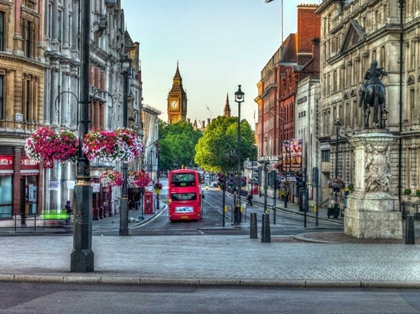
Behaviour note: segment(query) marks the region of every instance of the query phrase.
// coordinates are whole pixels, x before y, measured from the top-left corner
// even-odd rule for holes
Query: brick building
[[[295,137],[295,107],[297,87],[297,83],[308,75],[316,75],[319,71],[319,55],[314,52],[318,46],[317,41],[312,41],[320,36],[320,18],[315,13],[318,5],[297,5],[297,33],[289,35],[284,41],[261,72],[261,80],[257,83],[258,95],[255,100],[258,105],[258,126],[257,130],[258,142],[258,159],[269,161],[268,170],[273,169],[275,165],[282,162],[281,155],[283,140],[288,140]]]

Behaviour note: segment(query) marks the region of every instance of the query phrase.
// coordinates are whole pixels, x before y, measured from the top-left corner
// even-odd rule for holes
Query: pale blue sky
[[[265,3],[265,0],[121,0],[125,13],[127,27],[133,41],[139,41],[143,84],[143,102],[162,111],[160,118],[166,121],[167,99],[178,60],[184,88],[187,92],[188,102],[187,116],[192,121],[216,117],[223,114],[226,96],[228,92],[233,117],[238,115],[238,105],[234,101],[234,94],[240,83],[245,94],[245,101],[241,107],[241,118],[247,119],[254,128],[254,112],[258,111],[254,100],[257,95],[256,85],[260,78],[260,72],[279,46],[281,41],[281,0]],[[284,38],[297,31],[296,17],[298,4],[320,3],[320,0],[283,0],[284,13],[283,32]]]

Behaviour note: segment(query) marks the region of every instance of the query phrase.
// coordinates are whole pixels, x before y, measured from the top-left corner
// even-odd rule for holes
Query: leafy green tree
[[[198,141],[202,136],[202,132],[199,130],[194,130],[192,125],[185,121],[181,121],[177,123],[169,125],[159,119],[159,139],[160,155],[159,168],[165,170],[169,170],[174,168],[174,163],[176,163],[179,169],[182,165],[189,167],[191,162],[194,167],[195,147]]]
[[[196,148],[195,163],[205,170],[213,172],[223,172],[237,169],[238,157],[238,119],[235,117],[229,117],[219,116],[209,124],[203,136],[198,142]],[[250,125],[246,120],[241,120],[241,166],[245,159],[255,160],[257,156],[257,149],[255,145],[255,140],[253,132]]]

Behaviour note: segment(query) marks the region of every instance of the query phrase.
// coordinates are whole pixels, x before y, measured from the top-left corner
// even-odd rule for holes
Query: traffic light
[[[228,177],[228,186],[232,188],[235,186],[235,181],[234,174],[233,172],[229,172]]]
[[[281,177],[280,175],[276,175],[275,180],[275,188],[276,190],[280,189]]]
[[[303,171],[298,171],[295,173],[295,177],[296,179],[297,185],[299,188],[303,188],[305,187],[306,179],[304,175]]]
[[[225,190],[225,177],[223,173],[219,173],[218,176],[218,186],[223,190]]]
[[[245,176],[243,176],[242,179],[241,185],[242,187],[246,187],[247,183],[247,180]]]

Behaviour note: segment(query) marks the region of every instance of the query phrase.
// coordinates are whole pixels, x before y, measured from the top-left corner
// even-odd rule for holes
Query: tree
[[[160,163],[159,168],[162,169],[169,170],[174,168],[174,163],[177,163],[177,167],[179,168],[183,165],[190,168],[190,163],[194,163],[195,147],[198,141],[202,136],[202,132],[199,130],[194,130],[193,126],[184,120],[174,124],[167,124],[161,120],[159,120],[159,136],[160,158]]]
[[[209,124],[203,136],[197,143],[196,148],[195,163],[205,170],[213,172],[224,172],[237,169],[238,159],[238,143],[237,139],[238,133],[238,119],[234,117],[229,117],[219,116]],[[245,159],[255,160],[257,156],[257,150],[255,146],[255,140],[253,132],[249,124],[246,120],[241,120],[241,166]]]

